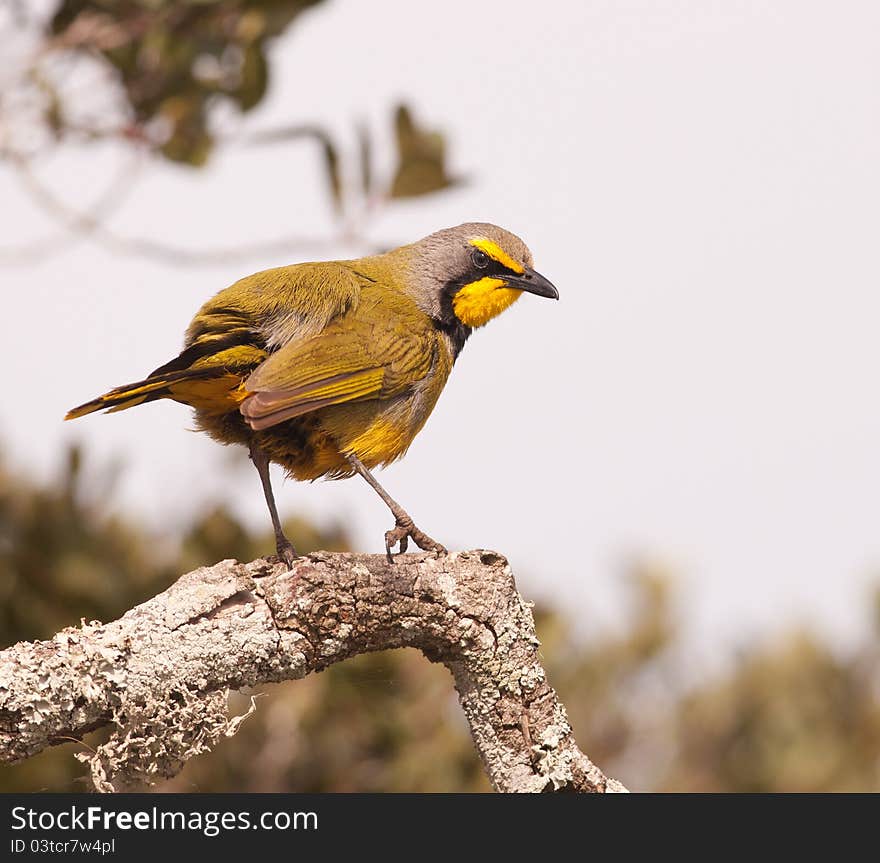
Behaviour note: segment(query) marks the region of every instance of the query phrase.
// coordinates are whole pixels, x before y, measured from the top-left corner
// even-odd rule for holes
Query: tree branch
[[[470,551],[439,558],[423,554],[402,555],[390,566],[384,556],[318,553],[299,559],[292,571],[261,559],[248,564],[226,561],[186,574],[167,590],[108,624],[94,622],[64,630],[48,641],[17,644],[0,653],[0,760],[14,762],[108,724],[113,727],[109,742],[78,757],[90,763],[92,779],[98,790],[113,791],[158,775],[173,776],[189,758],[234,733],[243,718],[227,719],[227,690],[302,677],[357,654],[409,645],[449,667],[476,745],[494,787],[500,791],[624,791],[623,785],[607,777],[577,748],[564,708],[546,679],[540,660],[531,611],[518,593],[507,561],[492,551]]]
[[[360,236],[345,231],[333,236],[284,235],[271,240],[233,246],[206,248],[190,248],[160,239],[118,234],[106,225],[106,217],[117,203],[122,203],[123,184],[129,185],[134,177],[133,167],[128,167],[107,190],[91,211],[82,211],[68,204],[36,176],[28,160],[14,153],[6,153],[5,158],[12,164],[30,197],[48,216],[62,225],[66,234],[35,239],[22,245],[0,246],[0,264],[29,265],[65,251],[67,244],[80,239],[90,239],[112,253],[149,258],[168,265],[181,266],[215,265],[270,256],[287,255],[305,250],[330,253],[344,242],[358,244],[373,255],[393,246],[370,243]]]

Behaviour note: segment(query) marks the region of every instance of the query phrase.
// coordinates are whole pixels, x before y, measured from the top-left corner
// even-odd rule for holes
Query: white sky
[[[334,1],[306,16],[274,49],[275,81],[268,101],[247,123],[250,130],[303,121],[321,121],[353,149],[353,122],[362,117],[387,140],[392,106],[399,97],[411,102],[421,120],[448,132],[454,169],[473,181],[460,190],[387,209],[368,231],[376,242],[405,242],[463,220],[492,220],[520,234],[562,294],[559,304],[528,297],[471,339],[434,414],[405,460],[379,477],[426,531],[453,547],[492,546],[509,555],[525,595],[554,599],[589,627],[615,620],[619,574],[634,554],[667,563],[679,574],[695,636],[705,644],[742,643],[755,633],[806,618],[843,635],[867,619],[867,588],[880,573],[880,399],[876,396],[880,358],[880,100],[880,6],[870,2],[448,2],[426,5]],[[176,354],[187,321],[205,298],[247,272],[308,257],[303,254],[210,267],[180,268],[109,253],[87,242],[33,267],[0,267],[0,337],[11,374],[0,409],[0,438],[22,464],[46,477],[57,467],[64,440],[83,439],[93,457],[126,459],[118,503],[175,532],[200,501],[230,501],[253,522],[268,518],[253,469],[200,435],[187,434],[189,412],[173,402],[62,424],[64,410],[110,387],[140,377]],[[196,248],[265,240],[288,232],[322,236],[331,230],[323,180],[308,145],[293,149],[226,150],[204,173],[152,165],[112,227]],[[350,521],[359,547],[379,552],[390,519],[380,500],[360,481],[302,485],[276,482],[281,510]],[[80,206],[101,189],[120,159],[113,151],[75,154],[44,169],[66,200]],[[4,244],[45,235],[51,228],[6,171],[0,173],[0,235]]]

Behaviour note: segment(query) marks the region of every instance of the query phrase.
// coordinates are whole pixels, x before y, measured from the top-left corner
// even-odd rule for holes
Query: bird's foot
[[[410,537],[421,550],[432,551],[440,555],[444,555],[448,553],[446,548],[418,528],[409,517],[396,519],[396,527],[386,532],[385,537],[386,552],[389,562],[393,564],[392,549],[399,542],[399,554],[406,552]]]
[[[285,563],[288,569],[293,569],[293,562],[297,559],[298,555],[293,545],[287,538],[282,535],[276,539],[276,554],[280,562]]]

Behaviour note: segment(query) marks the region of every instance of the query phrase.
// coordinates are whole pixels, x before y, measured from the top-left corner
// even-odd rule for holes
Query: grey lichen
[[[173,693],[169,700],[160,701],[151,696],[142,704],[129,704],[115,711],[112,718],[114,728],[109,740],[93,751],[76,753],[76,757],[89,765],[91,779],[96,789],[103,792],[117,791],[130,786],[151,785],[157,777],[170,777],[176,775],[189,758],[211,750],[227,732],[230,722],[227,716],[228,689],[201,695],[197,695],[184,691]]]

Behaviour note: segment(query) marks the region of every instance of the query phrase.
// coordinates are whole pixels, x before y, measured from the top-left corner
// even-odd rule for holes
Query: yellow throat
[[[465,285],[453,297],[453,309],[455,314],[462,323],[470,327],[480,327],[512,305],[522,294],[522,290],[506,287],[503,279],[486,277]]]

